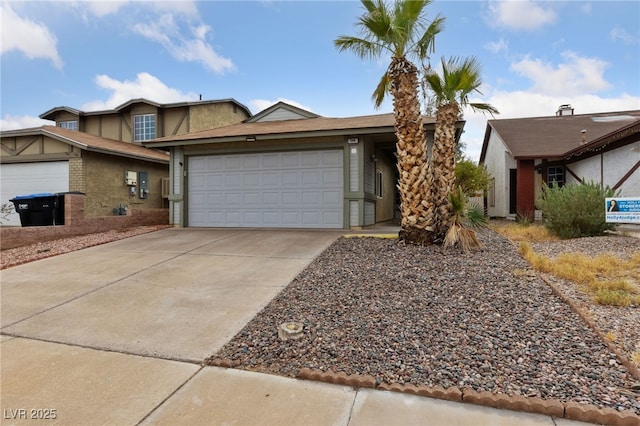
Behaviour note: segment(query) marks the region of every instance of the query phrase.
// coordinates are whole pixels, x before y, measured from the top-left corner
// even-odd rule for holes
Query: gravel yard
[[[638,384],[603,342],[560,297],[556,296],[545,282],[531,270],[511,242],[491,231],[484,231],[479,235],[485,246],[482,250],[463,254],[456,250],[405,245],[398,241],[370,238],[340,239],[321,255],[220,351],[212,355],[211,360],[229,359],[239,368],[296,377],[301,368],[374,376],[378,382],[450,387],[457,386],[462,389],[572,401],[640,413],[640,394],[630,390]],[[630,315],[623,317],[604,309],[602,323],[608,327],[612,315],[621,319],[620,328],[631,331],[628,337],[637,343],[640,307],[624,308]],[[282,342],[277,335],[278,324],[294,321],[304,324],[304,338]],[[627,237],[600,237],[624,239],[627,250],[640,250],[640,240]],[[603,250],[604,240],[594,239],[581,249],[589,251]],[[558,242],[553,249],[563,251],[562,244],[572,242]]]
[[[36,260],[70,252],[73,251],[122,239],[167,228],[169,225],[160,225],[156,226],[143,226],[110,231],[43,242],[35,244],[0,251],[0,269],[3,269]]]

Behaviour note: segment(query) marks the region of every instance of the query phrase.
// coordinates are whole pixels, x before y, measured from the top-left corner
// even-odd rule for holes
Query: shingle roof
[[[166,152],[161,151],[130,143],[120,141],[101,137],[78,131],[75,131],[54,126],[45,125],[40,127],[11,131],[7,131],[0,133],[0,137],[9,137],[34,134],[42,134],[78,147],[85,150],[138,159],[149,161],[164,163],[169,163],[169,157]]]
[[[588,144],[640,120],[640,110],[629,111],[559,116],[489,120],[482,153],[481,160],[485,157],[490,128],[497,133],[510,151],[514,158],[559,158],[581,146],[582,140],[582,131],[585,130],[586,144]]]
[[[341,118],[313,117],[315,118],[263,122],[247,123],[240,123],[197,132],[165,137],[146,142],[146,146],[167,146],[180,145],[184,143],[208,140],[215,140],[234,141],[243,140],[247,137],[256,137],[256,139],[270,139],[290,136],[302,137],[307,135],[338,134],[387,133],[394,133],[394,116],[391,112],[386,114]],[[427,117],[424,124],[431,124],[435,122],[433,117]]]

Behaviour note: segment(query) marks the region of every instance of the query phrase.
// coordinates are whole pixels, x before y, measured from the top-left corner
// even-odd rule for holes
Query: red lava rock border
[[[358,388],[367,388],[402,393],[456,402],[469,403],[486,407],[539,414],[585,422],[615,426],[640,426],[640,417],[628,411],[621,412],[611,408],[599,408],[595,405],[581,404],[571,401],[564,403],[558,400],[544,399],[537,397],[512,396],[504,394],[497,394],[485,391],[480,392],[470,389],[462,390],[457,387],[445,388],[438,386],[433,387],[408,384],[377,384],[374,376],[357,374],[349,375],[343,372],[324,371],[316,369],[302,368],[297,375],[299,379],[316,381]],[[229,368],[239,367],[241,362],[228,359],[212,359],[207,361],[207,365]]]

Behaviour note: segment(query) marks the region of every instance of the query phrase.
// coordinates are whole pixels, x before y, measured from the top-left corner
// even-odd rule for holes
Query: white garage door
[[[0,164],[0,174],[1,204],[9,203],[9,200],[19,195],[27,195],[37,193],[44,193],[69,192],[69,169],[67,161],[58,161],[56,162],[24,163],[14,164]],[[20,226],[20,219],[18,213],[13,213],[8,218],[6,224],[11,225]],[[6,220],[2,220],[3,226]]]
[[[221,155],[188,158],[188,225],[194,227],[273,227],[296,228],[343,228],[343,153],[339,150],[315,151]]]

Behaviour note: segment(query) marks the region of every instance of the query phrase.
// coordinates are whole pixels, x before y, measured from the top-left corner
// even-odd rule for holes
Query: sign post
[[[621,223],[640,224],[640,198],[632,197],[622,197],[618,198],[605,198],[606,222],[610,223]]]

